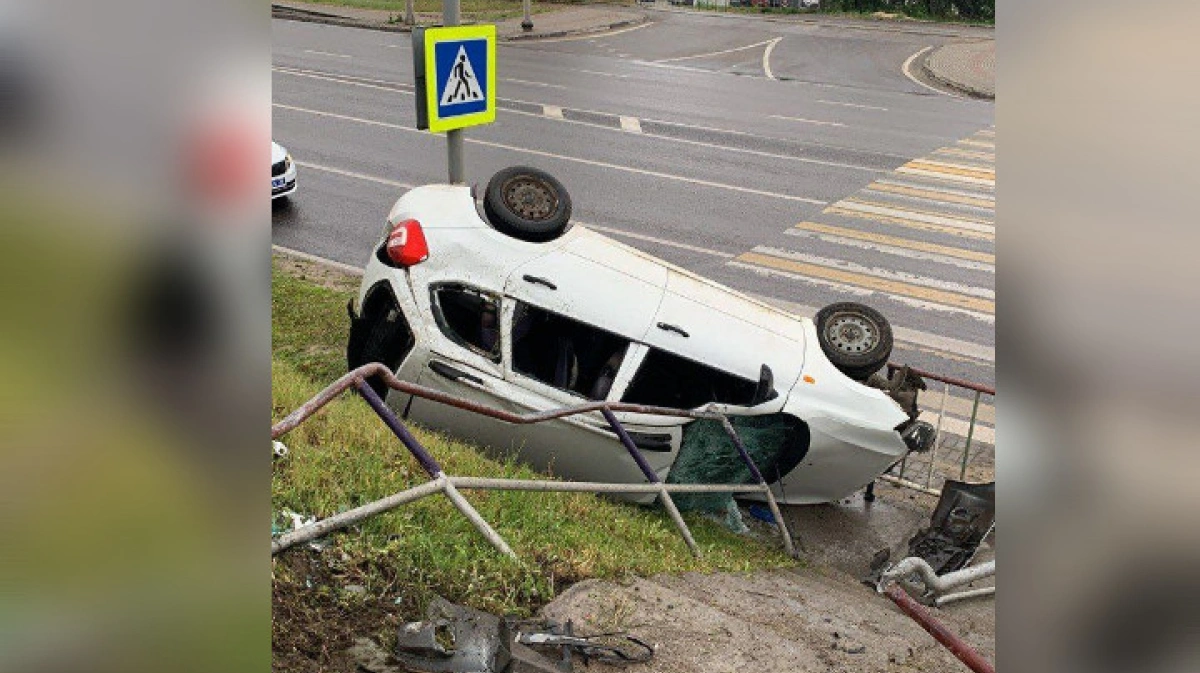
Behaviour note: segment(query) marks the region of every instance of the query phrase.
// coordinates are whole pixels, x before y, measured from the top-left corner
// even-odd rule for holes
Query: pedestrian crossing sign
[[[495,122],[496,58],[495,25],[472,25],[415,30],[413,35],[418,94],[418,128],[438,132]]]

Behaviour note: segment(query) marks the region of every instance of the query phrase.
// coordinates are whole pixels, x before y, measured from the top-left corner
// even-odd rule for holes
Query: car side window
[[[443,284],[431,288],[432,307],[436,323],[443,334],[456,344],[494,361],[500,361],[499,298],[495,295],[462,284]]]
[[[588,324],[518,301],[514,312],[512,332],[512,370],[551,386],[595,400],[605,400],[628,349],[629,340]]]
[[[718,403],[745,406],[752,405],[758,383],[681,357],[658,349],[651,349],[622,398],[622,402],[685,409],[693,409],[708,403]]]

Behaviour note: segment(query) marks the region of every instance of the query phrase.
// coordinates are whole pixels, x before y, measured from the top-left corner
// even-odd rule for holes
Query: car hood
[[[287,152],[285,148],[272,140],[271,147],[271,163],[274,164],[282,161],[285,157]]]

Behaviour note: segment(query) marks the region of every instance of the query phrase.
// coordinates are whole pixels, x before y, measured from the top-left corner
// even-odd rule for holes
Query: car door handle
[[[523,276],[523,280],[530,283],[542,285],[552,290],[557,290],[557,285],[547,279],[527,274]]]
[[[672,436],[669,434],[649,433],[629,432],[628,434],[638,448],[646,451],[659,452],[668,452],[672,451]]]
[[[462,371],[444,363],[437,361],[430,361],[429,368],[434,372],[453,381],[465,381],[480,385],[484,384],[483,380],[480,378]]]
[[[688,332],[677,326],[670,324],[661,322],[656,325],[661,330],[674,332],[686,338],[690,336]]]

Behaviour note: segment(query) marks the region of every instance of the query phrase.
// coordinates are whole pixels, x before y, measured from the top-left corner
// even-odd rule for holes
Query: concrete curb
[[[644,15],[636,19],[631,19],[591,28],[568,30],[540,33],[521,34],[505,37],[498,37],[499,40],[512,42],[523,41],[535,41],[541,39],[547,39],[573,36],[596,35],[632,26],[644,24],[650,20]]]
[[[994,25],[985,24],[950,23],[912,19],[895,19],[860,17],[840,17],[824,15],[818,11],[797,13],[793,15],[780,15],[733,12],[728,13],[712,10],[685,9],[674,7],[643,7],[647,11],[666,13],[688,14],[733,19],[755,20],[770,23],[810,25],[818,27],[887,32],[943,37],[963,37],[962,30],[973,31],[995,31]]]
[[[987,100],[995,100],[994,92],[985,91],[967,83],[958,81],[938,72],[929,66],[929,58],[945,46],[929,51],[921,58],[920,65],[922,74],[938,84],[948,88],[957,93],[963,94],[973,98]]]
[[[403,24],[391,24],[359,20],[353,18],[271,4],[271,17],[280,19],[367,29],[389,32],[396,32],[411,33],[411,27]]]
[[[272,4],[272,18],[375,30],[387,32],[412,33],[412,27],[402,23],[392,24],[360,20],[355,18]],[[592,27],[560,31],[523,33],[514,35],[498,35],[497,40],[507,42],[518,42],[575,36],[596,35],[636,25],[640,25],[647,22],[650,18],[643,12],[640,17]]]

